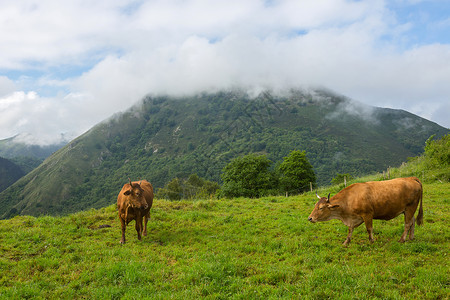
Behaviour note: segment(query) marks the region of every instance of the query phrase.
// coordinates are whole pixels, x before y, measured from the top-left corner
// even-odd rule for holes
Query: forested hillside
[[[0,192],[2,191],[12,184],[21,177],[25,174],[20,167],[15,164],[9,160],[0,157]]]
[[[304,150],[316,173],[318,184],[328,184],[337,173],[349,173],[355,176],[382,170],[390,166],[399,165],[409,157],[416,156],[422,152],[426,140],[434,133],[438,137],[448,133],[448,129],[404,111],[369,107],[332,93],[323,91],[289,91],[280,96],[266,91],[253,98],[246,93],[237,91],[199,94],[195,96],[177,98],[158,96],[149,96],[128,111],[99,124],[52,155],[37,168],[0,195],[0,215],[7,218],[17,214],[62,214],[86,209],[92,207],[102,207],[115,202],[117,193],[129,177],[133,179],[145,178],[153,183],[157,189],[176,177],[186,178],[191,174],[196,174],[203,178],[219,182],[222,170],[233,158],[250,153],[263,153],[277,165],[292,150]]]

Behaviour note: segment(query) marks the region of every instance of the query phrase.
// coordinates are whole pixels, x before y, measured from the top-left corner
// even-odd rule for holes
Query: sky
[[[406,110],[450,129],[450,1],[446,0],[300,0],[294,1],[260,0],[93,0],[1,0],[0,5],[0,139],[12,137],[34,144],[49,144],[72,139],[113,114],[127,109],[148,94],[186,95],[202,91],[214,91],[236,87],[252,89],[282,89],[292,87],[325,87],[350,98],[370,105]]]

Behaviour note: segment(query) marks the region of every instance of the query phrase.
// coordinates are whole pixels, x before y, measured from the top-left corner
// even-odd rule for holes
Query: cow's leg
[[[404,213],[405,217],[405,220],[404,231],[399,241],[401,243],[405,242],[407,234],[410,229],[415,230],[411,227],[414,226],[414,211],[411,211],[413,210],[407,208]],[[414,233],[413,234],[414,236]]]
[[[415,225],[415,218],[413,215],[413,217],[412,220],[413,218],[412,224],[410,228],[409,235],[409,239],[412,240],[414,239]]]
[[[144,224],[143,235],[146,236],[147,234],[147,225],[148,221],[150,218],[150,210],[144,217]]]
[[[369,237],[369,241],[372,243],[374,242],[373,231],[373,220],[371,216],[365,216],[363,217],[367,232],[368,232]]]
[[[348,228],[348,234],[346,239],[343,244],[343,246],[347,247],[351,240],[352,234],[354,227],[350,226]]]
[[[119,217],[121,223],[121,227],[122,235],[120,242],[121,244],[125,244],[125,233],[126,225],[125,220]]]
[[[136,221],[135,227],[137,232],[138,238],[138,240],[141,240],[142,239],[141,235],[142,231],[142,217],[138,217],[137,216]]]

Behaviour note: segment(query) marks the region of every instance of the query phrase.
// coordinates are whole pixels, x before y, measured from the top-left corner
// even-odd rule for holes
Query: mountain
[[[8,160],[4,158],[0,157],[0,192],[4,190],[24,175],[25,175],[25,172],[18,166],[9,160]]]
[[[408,158],[422,153],[425,142],[433,133],[438,137],[448,134],[449,130],[405,111],[367,106],[326,90],[303,91],[292,90],[277,94],[266,91],[253,98],[243,91],[225,91],[180,97],[149,96],[129,110],[97,125],[50,156],[38,167],[0,194],[0,216],[5,218],[20,214],[63,214],[85,209],[102,207],[115,202],[119,190],[129,177],[133,179],[146,178],[158,189],[175,177],[186,177],[193,173],[210,180],[220,181],[221,169],[235,157],[253,152],[266,154],[276,165],[293,150],[304,150],[316,173],[319,184],[328,184],[337,173],[349,173],[356,176],[382,170],[400,164]]]
[[[62,147],[67,143],[63,142],[49,145],[38,145],[28,144],[19,140],[21,139],[17,136],[6,139],[0,140],[0,156],[8,159],[12,161],[19,166],[26,174],[38,166],[43,160]]]
[[[6,139],[0,140],[0,156],[10,159],[16,157],[30,157],[38,159],[43,160],[59,149],[67,143],[65,142],[61,142],[56,144],[46,145],[38,145],[28,144],[20,140],[17,136]]]

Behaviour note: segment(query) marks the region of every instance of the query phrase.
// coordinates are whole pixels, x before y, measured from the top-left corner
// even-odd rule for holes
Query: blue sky
[[[308,87],[323,86],[366,104],[407,110],[449,128],[450,121],[450,0],[374,0],[362,1],[328,0],[275,1],[247,0],[210,1],[202,0],[118,0],[114,1],[50,0],[3,0],[0,4],[0,120],[0,139],[18,135],[29,142],[43,144],[57,142],[62,136],[73,138],[115,113],[126,109],[148,94],[182,94],[240,86],[255,90],[265,88]]]
[[[408,40],[405,46],[411,47],[436,43],[446,44],[450,43],[450,1],[408,1],[391,1],[387,3],[388,9],[392,10],[399,23],[409,24],[411,26],[407,38]]]

